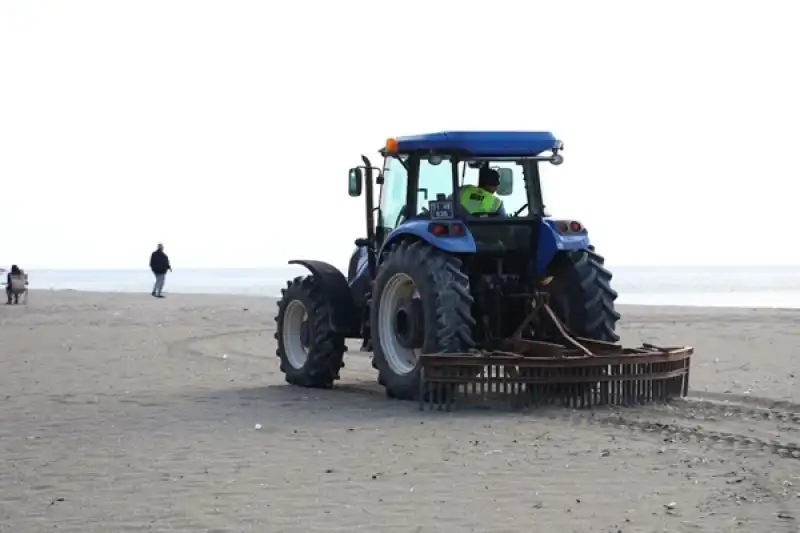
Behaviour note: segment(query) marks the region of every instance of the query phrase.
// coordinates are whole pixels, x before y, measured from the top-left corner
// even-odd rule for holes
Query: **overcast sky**
[[[0,264],[69,268],[144,267],[156,243],[163,240],[175,266],[267,266],[300,256],[346,262],[354,238],[364,234],[363,203],[346,195],[347,169],[364,153],[372,157],[388,136],[452,129],[549,129],[565,142],[565,165],[545,168],[545,195],[553,215],[583,220],[599,250],[614,264],[699,264],[800,263],[795,234],[800,171],[799,5],[793,2],[631,1],[507,1],[299,2],[169,0],[1,1],[0,6],[0,174],[3,192]]]

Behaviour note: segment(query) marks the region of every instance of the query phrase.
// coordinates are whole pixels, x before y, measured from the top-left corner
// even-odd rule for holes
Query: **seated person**
[[[15,304],[19,304],[19,296],[27,290],[27,277],[23,271],[16,265],[12,265],[10,272],[7,275],[6,285],[7,305],[12,303],[12,297]]]
[[[460,204],[470,215],[476,213],[495,213],[500,216],[506,216],[503,201],[494,195],[500,183],[500,177],[497,171],[485,165],[479,169],[478,185],[465,185],[460,188],[459,193]]]

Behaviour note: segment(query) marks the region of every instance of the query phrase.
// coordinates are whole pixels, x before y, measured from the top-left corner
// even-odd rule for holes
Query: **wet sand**
[[[52,531],[121,533],[128,532],[409,532],[763,532],[797,531],[800,521],[800,311],[621,306],[625,343],[693,344],[692,399],[668,406],[587,412],[547,409],[518,413],[467,411],[454,413],[418,412],[416,404],[385,399],[366,356],[354,341],[338,389],[323,391],[285,386],[274,353],[274,300],[232,296],[170,295],[163,302],[147,295],[64,292],[32,292],[29,306],[0,306],[0,532],[19,533]]]

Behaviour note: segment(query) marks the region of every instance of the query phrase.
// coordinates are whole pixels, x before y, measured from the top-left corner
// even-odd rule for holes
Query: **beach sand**
[[[163,302],[146,295],[63,292],[32,292],[29,306],[0,306],[0,532],[289,532],[378,531],[382,533],[470,532],[797,532],[800,516],[800,312],[783,310],[621,307],[623,341],[694,345],[691,400],[668,406],[582,412],[554,408],[515,414],[496,411],[420,412],[414,403],[386,399],[366,356],[353,341],[337,390],[311,390],[287,386],[279,372],[273,337],[275,300],[232,296],[170,295]]]

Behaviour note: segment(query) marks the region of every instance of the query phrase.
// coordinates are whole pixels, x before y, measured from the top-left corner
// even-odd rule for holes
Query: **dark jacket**
[[[156,250],[151,254],[150,263],[150,267],[152,272],[157,275],[166,274],[171,268],[168,256],[162,251]]]
[[[11,290],[12,276],[17,276],[21,275],[21,270],[15,265],[14,264],[9,272],[8,272],[6,281],[7,289],[9,292]]]
[[[11,292],[11,278],[15,276],[21,276],[22,272],[17,265],[13,265],[10,272],[6,276],[6,292],[10,294]]]

